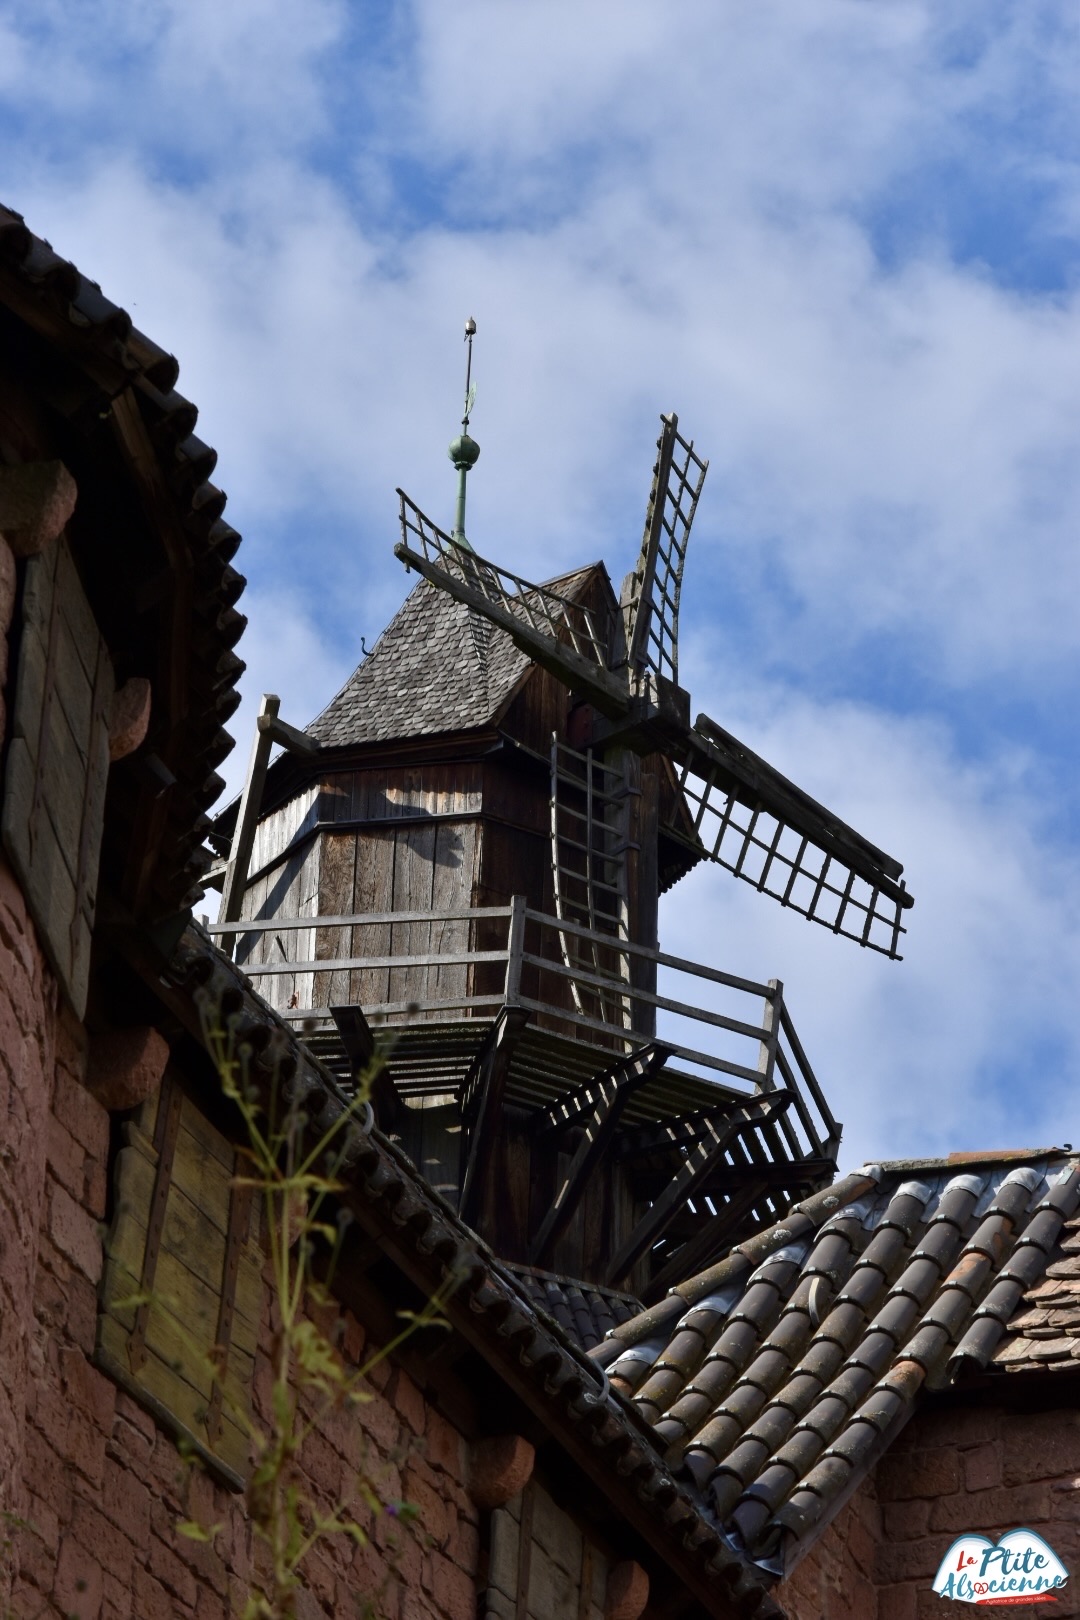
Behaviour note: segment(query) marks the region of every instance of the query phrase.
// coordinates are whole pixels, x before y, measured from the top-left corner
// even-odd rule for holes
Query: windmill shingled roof
[[[1054,1247],[1080,1204],[1080,1160],[1047,1148],[1025,1155],[990,1155],[970,1162],[924,1161],[862,1168],[795,1207],[783,1221],[736,1247],[726,1259],[683,1284],[660,1304],[612,1330],[593,1356],[651,1429],[669,1467],[694,1480],[721,1531],[764,1568],[786,1574],[867,1473],[912,1412],[921,1392],[1000,1365],[1046,1365],[1047,1358],[1071,1360],[1080,1316],[1080,1256]],[[1020,1333],[1006,1338],[1006,1326],[1021,1301]]]
[[[423,579],[413,589],[372,650],[321,714],[305,729],[324,746],[344,746],[480,728],[495,721],[533,662],[501,629]],[[553,580],[550,585],[572,598],[582,590],[595,564]]]

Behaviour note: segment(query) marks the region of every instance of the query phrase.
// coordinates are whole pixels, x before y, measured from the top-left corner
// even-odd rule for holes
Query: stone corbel
[[[500,1435],[479,1440],[470,1445],[468,1457],[468,1494],[475,1505],[485,1510],[491,1510],[502,1506],[521,1491],[531,1477],[535,1461],[535,1448],[520,1435]]]
[[[626,1560],[617,1563],[611,1567],[607,1580],[604,1613],[605,1620],[638,1620],[647,1605],[649,1596],[649,1578],[647,1572],[634,1560]]]
[[[94,1035],[90,1044],[86,1077],[87,1090],[109,1111],[125,1110],[136,1106],[152,1095],[160,1086],[170,1054],[168,1043],[153,1026],[138,1026]]]
[[[117,690],[112,701],[109,728],[109,757],[112,763],[134,752],[145,741],[151,713],[151,684],[145,677],[131,677]]]
[[[76,482],[60,460],[0,466],[0,531],[17,557],[28,557],[41,551],[63,531],[73,512],[77,494]]]

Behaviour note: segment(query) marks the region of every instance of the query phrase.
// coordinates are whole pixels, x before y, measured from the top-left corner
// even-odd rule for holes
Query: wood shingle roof
[[[306,728],[309,735],[328,748],[479,729],[495,723],[533,665],[531,660],[500,628],[422,579],[413,589],[372,650],[321,714]],[[587,566],[550,583],[572,599],[584,588],[593,570]]]

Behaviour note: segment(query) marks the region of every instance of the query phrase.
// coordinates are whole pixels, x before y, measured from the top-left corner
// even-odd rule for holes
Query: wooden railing
[[[545,915],[516,895],[510,905],[475,908],[467,912],[441,910],[275,918],[205,925],[256,982],[267,979],[268,1000],[285,1001],[273,986],[287,977],[295,988],[279,1012],[290,1021],[330,1018],[330,1006],[351,999],[342,987],[355,985],[354,974],[386,989],[383,995],[354,996],[371,1023],[492,1017],[503,1006],[518,1006],[533,1014],[538,1027],[595,1044],[614,1054],[630,1052],[658,1034],[677,1060],[742,1098],[753,1091],[789,1090],[792,1100],[780,1126],[793,1153],[835,1156],[840,1132],[794,1029],[779,980],[760,983]],[[610,977],[566,965],[563,937],[569,933],[593,942],[613,968]],[[382,950],[336,956],[318,955],[321,931],[342,929],[384,942]],[[661,991],[688,978],[701,987],[678,997]],[[677,1037],[686,1022],[702,1031],[691,1045]],[[257,960],[269,945],[278,947],[282,960]],[[436,948],[412,949],[418,931]],[[725,997],[731,1011],[704,1004]],[[798,1143],[794,1118],[807,1140]],[[439,928],[452,937],[435,942]],[[286,938],[307,949],[288,949]]]

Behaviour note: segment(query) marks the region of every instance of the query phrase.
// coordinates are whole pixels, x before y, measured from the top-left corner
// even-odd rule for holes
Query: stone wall
[[[0,1613],[22,1620],[224,1620],[239,1613],[248,1587],[253,1549],[244,1501],[197,1470],[185,1472],[175,1445],[146,1412],[93,1365],[110,1140],[110,1115],[84,1086],[86,1038],[80,1025],[61,1007],[12,874],[0,858],[0,1504],[4,1526]],[[343,1538],[309,1558],[298,1620],[360,1613],[359,1599],[378,1595],[377,1612],[396,1620],[475,1620],[480,1516],[465,1492],[466,1458],[463,1440],[401,1369],[385,1363],[373,1370],[370,1404],[336,1415],[306,1443],[301,1465],[318,1498],[329,1506],[363,1464],[385,1501],[415,1503],[419,1517],[410,1525],[392,1512],[366,1514],[371,1541],[361,1549]],[[268,1290],[253,1391],[256,1421],[268,1406],[272,1329]],[[176,1522],[188,1517],[223,1528],[209,1546],[178,1536]],[[347,1315],[343,1350],[355,1365],[369,1353],[362,1325]]]
[[[1013,1411],[999,1406],[936,1408],[916,1415],[835,1522],[775,1594],[791,1620],[944,1620],[967,1610],[953,1601],[937,1597],[931,1589],[939,1564],[954,1540],[969,1531],[993,1539],[1018,1526],[1038,1531],[1070,1571],[1070,1581],[1044,1610],[1060,1619],[1080,1615],[1080,1413],[1063,1394],[1061,1410],[1034,1412]]]
[[[773,1594],[791,1620],[879,1620],[878,1591],[874,1581],[881,1547],[881,1515],[874,1482],[871,1478],[854,1495],[822,1537],[811,1548],[788,1579],[777,1587]]]
[[[957,1603],[936,1597],[930,1589],[937,1567],[954,1539],[968,1531],[994,1538],[1015,1527],[1033,1528],[1048,1542],[1070,1572],[1069,1585],[1057,1592],[1051,1612],[1058,1618],[1080,1614],[1080,1415],[1067,1397],[1061,1410],[1030,1413],[989,1406],[921,1412],[908,1426],[878,1468],[878,1493],[882,1506],[883,1537],[877,1565],[880,1620],[927,1620],[957,1613]]]

